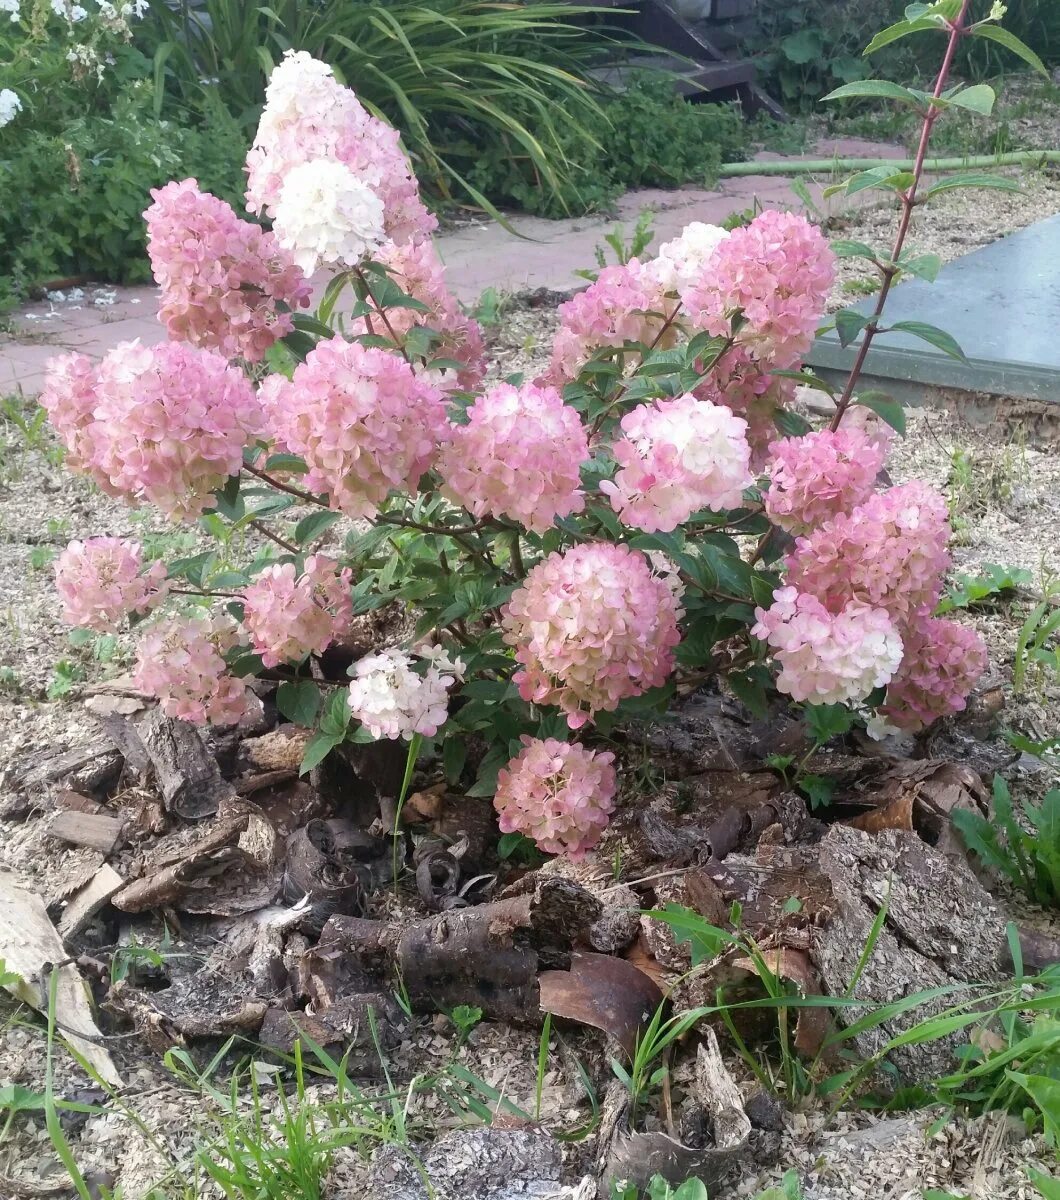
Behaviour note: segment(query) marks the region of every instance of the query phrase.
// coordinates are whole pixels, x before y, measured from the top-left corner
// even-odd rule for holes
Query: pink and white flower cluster
[[[927,617],[917,622],[906,636],[906,652],[901,668],[890,683],[880,713],[890,724],[909,732],[917,732],[939,718],[965,710],[968,696],[987,667],[987,650],[978,632],[951,620]]]
[[[310,653],[320,654],[348,630],[353,613],[350,585],[353,572],[348,568],[340,569],[338,563],[325,554],[308,556],[300,575],[293,563],[275,564],[265,568],[243,592],[244,617],[243,624],[252,646],[260,655],[265,666],[271,668],[285,662],[296,661]]]
[[[262,430],[260,404],[248,379],[220,355],[181,343],[166,343],[150,348],[128,341],[111,349],[96,369],[81,356],[64,356],[50,364],[41,401],[71,453],[71,464],[90,474],[106,492],[134,503],[151,502],[173,519],[194,520],[211,506],[211,493],[241,469],[243,447]]]
[[[247,161],[249,210],[272,216],[279,241],[300,253],[333,262],[356,262],[356,243],[379,245],[386,239],[403,242],[429,235],[437,223],[422,204],[416,178],[400,146],[398,131],[366,111],[352,91],[337,82],[330,67],[302,51],[288,51],[269,77],[263,113]]]
[[[237,625],[228,618],[202,613],[188,617],[173,616],[161,619],[147,630],[138,647],[138,656],[133,675],[135,686],[147,694],[158,698],[162,709],[168,716],[195,724],[235,725],[251,711],[251,697],[246,680],[227,672],[225,655],[240,643]]]
[[[531,385],[519,387],[501,383],[485,391],[468,409],[468,424],[453,427],[450,442],[443,452],[439,466],[443,494],[463,506],[476,517],[508,517],[534,532],[543,533],[559,519],[583,510],[584,497],[580,487],[580,468],[589,458],[588,435],[576,411],[565,404],[556,389]]]
[[[718,336],[729,334],[732,315],[739,310],[744,322],[737,341],[778,370],[793,367],[810,348],[835,276],[835,257],[820,231],[799,214],[767,210],[720,242],[697,281],[683,291],[682,298],[690,325]]]
[[[523,736],[524,749],[499,773],[495,801],[501,832],[518,832],[532,838],[547,853],[562,853],[574,860],[580,859],[597,844],[614,808],[616,777],[612,753],[596,753],[581,745],[565,743],[555,739],[533,739]]]
[[[534,703],[559,705],[573,730],[585,724],[598,711],[613,711],[622,700],[664,684],[673,667],[681,609],[669,585],[653,573],[644,555],[623,545],[585,542],[563,552],[553,552],[534,566],[511,599],[502,618],[506,642],[513,646],[521,669],[513,678],[523,698]]]
[[[351,714],[377,739],[411,739],[414,735],[433,736],[448,717],[448,691],[463,675],[464,668],[461,659],[451,659],[442,647],[422,647],[417,653],[421,661],[421,672],[414,670],[414,657],[400,649],[392,648],[360,659],[351,669],[353,680],[349,686],[349,705]]]
[[[268,377],[260,391],[269,429],[278,447],[302,457],[310,469],[304,480],[311,489],[329,495],[332,506],[352,518],[372,517],[392,489],[414,492],[422,475],[432,466],[449,432],[443,393],[394,353],[335,338],[319,342],[289,380],[279,374]]]
[[[311,290],[302,272],[272,234],[238,217],[226,202],[200,190],[196,181],[188,178],[151,191],[153,202],[144,214],[148,236],[147,247],[153,273],[161,289],[159,316],[171,339],[218,351],[228,358],[239,357],[258,362],[273,343],[293,331],[292,311],[309,306]]]
[[[166,596],[166,569],[160,561],[154,561],[144,570],[142,546],[137,541],[112,537],[95,537],[80,541],[72,541],[58,558],[55,565],[56,589],[64,606],[63,619],[70,624],[105,633],[116,631],[121,620],[130,614],[144,615],[160,603]]]
[[[750,450],[746,437],[747,423],[726,408],[688,394],[673,400],[658,400],[631,410],[620,423],[623,436],[614,444],[613,453],[619,469],[613,482],[604,480],[600,486],[624,524],[650,532],[671,531],[701,509],[720,511],[741,506],[743,490],[754,482],[749,470]]]
[[[835,432],[827,430],[776,441],[771,444],[770,483],[764,495],[766,512],[774,522],[791,533],[806,534],[838,515],[849,512],[869,498],[873,491],[886,454],[886,447],[858,429],[841,429]]]

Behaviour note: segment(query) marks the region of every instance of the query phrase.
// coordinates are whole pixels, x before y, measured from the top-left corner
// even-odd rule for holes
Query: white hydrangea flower
[[[12,89],[5,88],[0,91],[0,128],[11,122],[22,109],[22,103],[20,98]]]
[[[16,23],[20,21],[20,0],[0,0],[0,14],[8,13],[11,22]],[[7,92],[8,88],[3,90]]]
[[[77,4],[70,3],[70,0],[50,0],[50,6],[53,13],[72,24],[81,21],[88,15],[87,10]]]
[[[414,671],[412,656],[394,647],[362,658],[351,669],[354,678],[349,687],[349,703],[352,716],[361,722],[374,738],[409,739],[414,735],[433,736],[446,719],[448,712],[448,691],[463,674],[463,664],[460,659],[452,660],[441,647],[426,647],[419,656],[429,664],[422,675]]]
[[[704,269],[720,244],[729,237],[729,232],[721,227],[701,222],[691,222],[678,237],[662,245],[656,258],[648,264],[648,269],[664,290],[681,292],[686,288],[699,281]]]
[[[383,201],[343,163],[328,159],[315,159],[293,168],[283,183],[275,213],[274,231],[280,243],[291,252],[299,266],[309,275],[320,266],[355,266],[370,252],[385,243]]]

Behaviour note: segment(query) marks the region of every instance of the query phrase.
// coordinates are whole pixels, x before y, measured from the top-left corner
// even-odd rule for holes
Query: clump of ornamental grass
[[[779,692],[805,704],[848,704],[870,728],[917,730],[962,708],[986,661],[976,633],[934,613],[948,565],[946,501],[923,482],[890,487],[883,472],[890,430],[848,389],[828,429],[813,430],[791,407],[834,278],[834,255],[819,231],[799,215],[767,211],[733,233],[696,223],[652,257],[611,266],[563,307],[550,361],[542,376],[480,386],[488,365],[480,332],[449,291],[430,237],[433,224],[395,134],[309,54],[289,52],[274,72],[248,164],[247,208],[273,221],[266,233],[187,180],[158,190],[146,215],[168,344],[118,346],[97,366],[74,354],[53,360],[42,400],[75,468],[132,504],[153,503],[177,523],[201,520],[225,551],[160,565],[134,543],[103,539],[73,544],[56,565],[69,621],[106,630],[125,614],[142,623],[136,684],[184,721],[237,722],[254,702],[253,675],[275,682],[280,711],[313,729],[306,768],[348,740],[404,739],[476,795],[495,795],[502,830],[530,835],[545,851],[581,856],[598,842],[613,810],[618,779],[606,738],[615,721],[662,711],[682,679],[723,675],[752,704]],[[336,679],[325,651],[345,640],[354,617],[392,603],[406,607],[416,624],[406,643],[379,647]],[[237,533],[252,523],[268,540],[250,564],[239,565]],[[329,275],[315,313],[305,313],[312,271]],[[467,746],[486,740],[487,753],[469,764]]]

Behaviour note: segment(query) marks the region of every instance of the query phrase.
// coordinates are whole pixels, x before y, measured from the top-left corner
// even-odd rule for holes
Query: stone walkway
[[[654,211],[655,245],[674,237],[692,220],[718,224],[730,215],[753,207],[803,208],[789,177],[757,175],[721,181],[717,190],[686,188],[674,190],[645,189],[623,195],[612,217],[591,216],[553,221],[523,215],[511,218],[518,237],[496,222],[483,220],[441,234],[437,240],[451,287],[462,302],[471,306],[490,286],[503,294],[541,288],[569,292],[582,285],[573,271],[594,264],[596,248],[617,223],[630,231],[644,207]],[[11,335],[0,335],[0,396],[12,394],[36,395],[42,386],[46,361],[56,353],[73,349],[98,359],[117,343],[137,338],[149,345],[164,339],[164,332],[154,316],[157,296],[154,286],[117,287],[99,284],[28,306],[14,315]],[[820,142],[806,158],[851,157],[903,157],[905,152],[899,147],[856,139],[839,139]],[[821,195],[828,179],[805,180],[815,204],[824,212],[834,211],[838,198],[826,202]],[[878,193],[866,192],[855,198],[863,203],[878,200]],[[760,161],[780,160],[781,155],[761,153]]]

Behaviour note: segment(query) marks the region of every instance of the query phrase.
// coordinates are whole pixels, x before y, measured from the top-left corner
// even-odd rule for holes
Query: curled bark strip
[[[911,791],[898,796],[882,807],[871,810],[847,822],[852,827],[868,833],[876,833],[886,829],[897,829],[913,832],[913,819],[914,797]]]
[[[654,1176],[660,1175],[675,1187],[692,1177],[699,1179],[711,1190],[752,1150],[751,1124],[744,1109],[739,1089],[724,1065],[713,1030],[705,1029],[703,1042],[698,1047],[693,1093],[698,1107],[709,1119],[714,1131],[714,1145],[702,1148],[690,1146],[662,1132],[637,1132],[628,1129],[628,1108],[619,1116],[607,1154],[603,1182],[606,1195],[619,1180],[626,1180],[644,1190]]]
[[[416,879],[419,895],[430,910],[438,911],[467,904],[458,893],[461,874],[460,864],[447,850],[435,848],[418,858],[416,869]]]
[[[600,1029],[615,1038],[629,1055],[634,1052],[640,1031],[663,1001],[663,993],[653,981],[633,964],[623,959],[601,954],[577,952],[571,956],[570,971],[545,971],[539,977],[541,1011]]]

